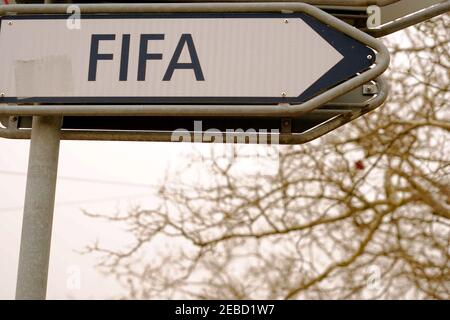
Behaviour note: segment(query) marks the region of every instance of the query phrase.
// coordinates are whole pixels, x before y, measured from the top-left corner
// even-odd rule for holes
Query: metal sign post
[[[33,120],[30,149],[27,180],[22,229],[16,292],[16,299],[45,299],[46,293],[53,217],[60,139],[61,117],[35,116]]]

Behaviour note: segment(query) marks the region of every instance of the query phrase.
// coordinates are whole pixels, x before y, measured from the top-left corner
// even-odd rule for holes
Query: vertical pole
[[[46,299],[46,294],[50,250],[56,185],[60,140],[61,117],[35,116],[33,119],[26,188],[19,261],[16,291],[16,299]]]

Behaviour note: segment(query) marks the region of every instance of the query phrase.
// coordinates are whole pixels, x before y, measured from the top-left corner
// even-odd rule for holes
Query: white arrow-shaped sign
[[[369,67],[375,60],[375,53],[363,44],[305,14],[229,14],[107,16],[85,15],[76,30],[61,16],[30,16],[2,17],[0,36],[0,89],[4,96],[0,100],[5,102],[106,103],[114,102],[143,103],[300,103],[346,80]]]

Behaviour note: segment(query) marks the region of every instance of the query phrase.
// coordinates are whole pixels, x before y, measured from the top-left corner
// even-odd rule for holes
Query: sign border
[[[132,96],[94,96],[90,97],[82,96],[59,97],[55,96],[43,97],[29,97],[23,98],[15,96],[11,97],[0,97],[0,102],[11,103],[51,103],[74,104],[99,104],[108,103],[115,104],[119,103],[142,104],[220,104],[224,105],[237,104],[253,105],[258,104],[301,104],[322,93],[366,70],[374,63],[376,55],[374,51],[363,43],[336,29],[322,22],[317,18],[303,12],[294,13],[172,13],[110,14],[106,15],[90,14],[83,14],[81,19],[108,19],[208,19],[213,18],[224,19],[249,18],[264,19],[276,18],[283,19],[301,19],[323,39],[343,56],[342,60],[335,65],[298,96],[282,97],[281,95],[276,97],[250,97],[246,96],[236,97],[213,97],[203,96],[169,97],[147,96],[138,97]],[[66,19],[71,16],[67,14],[50,15],[46,14],[38,15],[28,15],[4,16],[0,18],[0,33],[2,22],[12,20],[55,20]]]
[[[173,3],[140,4],[118,5],[110,4],[80,5],[82,12],[107,14],[114,13],[182,13],[281,13],[292,13],[303,12],[365,44],[376,51],[376,61],[373,67],[364,72],[301,104],[293,105],[286,104],[268,105],[170,105],[105,104],[89,105],[53,104],[0,104],[0,115],[20,116],[25,115],[41,116],[54,115],[81,115],[85,116],[106,115],[124,116],[131,115],[169,115],[180,116],[184,115],[207,116],[272,116],[295,117],[307,113],[360,86],[378,77],[388,68],[390,60],[389,51],[383,43],[372,36],[354,27],[314,6],[303,3]],[[66,13],[71,4],[51,4],[49,5],[16,5],[0,6],[0,13],[12,12],[18,14],[55,14]],[[9,11],[4,11],[6,6]]]

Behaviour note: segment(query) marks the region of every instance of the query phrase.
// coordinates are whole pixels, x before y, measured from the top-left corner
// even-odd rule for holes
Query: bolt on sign
[[[253,104],[302,103],[365,70],[375,63],[375,52],[364,44],[304,13],[280,14],[241,14],[222,13],[218,14],[145,14],[123,15],[82,15],[81,29],[66,28],[66,15],[30,15],[4,16],[1,21],[0,48],[2,55],[0,62],[0,89],[3,94],[0,102],[15,103],[181,103],[198,104],[207,103],[230,104]]]

